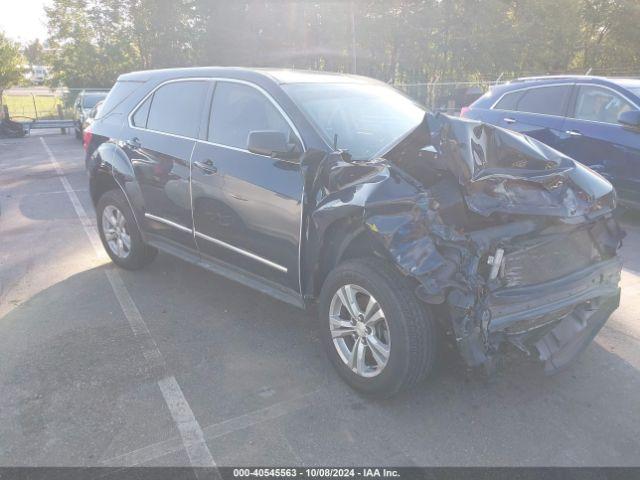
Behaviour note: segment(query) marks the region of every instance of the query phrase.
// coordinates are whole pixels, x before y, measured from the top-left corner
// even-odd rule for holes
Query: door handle
[[[506,117],[503,119],[505,123],[509,124],[513,124],[517,122],[516,121],[514,118],[508,117]]]
[[[582,136],[581,132],[577,130],[568,130],[565,132],[571,136]]]
[[[206,174],[208,175],[217,173],[217,167],[215,167],[213,162],[210,158],[206,160],[202,161],[196,161],[195,160],[194,165],[200,169]]]
[[[138,137],[134,137],[124,142],[126,145],[131,148],[139,148],[142,146]]]

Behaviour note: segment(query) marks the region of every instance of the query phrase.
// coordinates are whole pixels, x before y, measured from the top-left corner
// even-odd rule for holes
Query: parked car
[[[84,119],[84,121],[82,125],[83,132],[92,124],[99,112],[104,100],[100,100],[88,113]]]
[[[620,262],[616,254],[623,234],[613,217],[615,195],[611,184],[600,175],[534,139],[490,125],[430,113],[388,85],[367,78],[324,73],[230,68],[193,68],[131,73],[120,77],[91,127],[90,193],[95,206],[100,237],[113,262],[125,269],[142,269],[161,250],[301,308],[317,307],[323,342],[339,374],[354,388],[373,394],[390,395],[419,382],[432,370],[442,338],[440,332],[451,332],[463,359],[472,367],[489,367],[508,345],[538,356],[548,373],[562,368],[587,346],[619,303]]]
[[[640,80],[579,76],[563,76],[559,77],[539,77],[522,79],[494,88],[462,112],[463,116],[514,130],[531,136],[589,166],[600,173],[613,183],[620,197],[620,202],[640,209]]]
[[[83,139],[83,125],[87,117],[97,103],[105,99],[108,93],[107,91],[85,91],[83,90],[76,99],[74,103],[74,112],[75,134],[77,139]]]

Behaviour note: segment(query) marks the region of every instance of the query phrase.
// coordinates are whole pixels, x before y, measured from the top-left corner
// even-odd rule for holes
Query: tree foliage
[[[25,59],[30,67],[32,67],[35,65],[43,65],[44,61],[44,47],[38,38],[26,44],[23,50],[23,54]]]
[[[19,44],[10,40],[0,30],[0,106],[2,103],[2,91],[21,82],[23,78],[24,68],[24,59],[21,53],[21,49]]]
[[[56,82],[74,86],[109,86],[121,72],[139,69],[197,65],[275,66],[357,72],[390,81],[428,82],[454,80],[494,79],[502,73],[506,76],[593,71],[606,74],[640,74],[640,3],[636,0],[367,0],[341,1],[233,0],[54,0],[47,10],[50,34],[49,43],[55,50],[51,60]]]

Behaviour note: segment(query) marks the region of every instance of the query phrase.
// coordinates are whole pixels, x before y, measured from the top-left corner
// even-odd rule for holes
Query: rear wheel
[[[387,262],[373,257],[346,262],[331,272],[324,283],[320,297],[319,313],[327,352],[338,373],[354,388],[365,393],[383,396],[389,396],[415,385],[424,379],[433,367],[437,345],[435,328],[429,312],[414,295],[409,281]]]
[[[108,254],[114,263],[126,269],[134,270],[142,268],[153,260],[157,254],[157,250],[143,242],[132,212],[124,195],[120,190],[109,190],[100,197],[97,206],[97,214],[98,228],[102,242]]]

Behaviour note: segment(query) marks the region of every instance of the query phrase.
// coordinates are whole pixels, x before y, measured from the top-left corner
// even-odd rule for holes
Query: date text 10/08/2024
[[[287,478],[329,478],[356,478],[360,477],[365,478],[396,478],[401,476],[397,469],[377,468],[306,468],[302,469],[298,468],[239,468],[233,470],[233,476],[237,478],[246,477]]]

